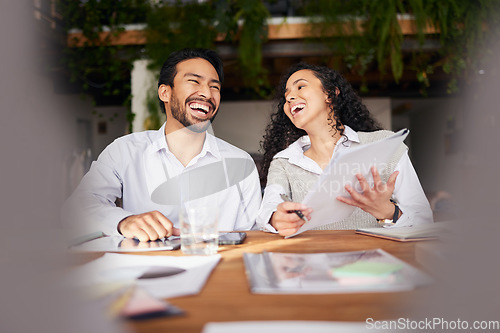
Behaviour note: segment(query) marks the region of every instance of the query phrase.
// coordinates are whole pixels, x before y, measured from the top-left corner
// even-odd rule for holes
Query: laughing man
[[[185,49],[171,54],[161,69],[158,85],[158,94],[161,107],[167,119],[160,130],[134,133],[117,139],[102,152],[66,203],[63,212],[63,221],[86,231],[102,231],[108,234],[120,234],[129,238],[135,237],[142,241],[153,240],[178,234],[178,216],[182,205],[207,205],[219,210],[219,230],[247,230],[253,227],[261,199],[260,185],[255,165],[249,154],[210,134],[211,123],[219,110],[221,84],[223,80],[223,67],[221,59],[214,51],[203,49]],[[114,202],[122,198],[122,207],[118,207]]]

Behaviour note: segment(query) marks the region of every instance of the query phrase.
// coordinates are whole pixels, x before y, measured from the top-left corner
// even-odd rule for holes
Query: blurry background
[[[186,47],[205,47],[215,49],[224,60],[226,78],[223,85],[221,109],[214,124],[214,131],[216,135],[249,152],[258,163],[260,156],[259,148],[272,106],[273,90],[282,74],[290,66],[300,61],[331,66],[343,74],[359,93],[370,110],[387,129],[397,130],[406,127],[412,132],[406,142],[410,148],[410,155],[425,190],[431,198],[441,191],[447,193],[453,186],[454,166],[463,162],[464,157],[457,140],[459,133],[465,129],[464,116],[467,112],[463,98],[464,92],[475,86],[485,74],[483,62],[494,55],[486,39],[499,34],[492,26],[499,19],[497,1],[423,0],[381,2],[368,0],[344,1],[318,0],[197,0],[83,0],[77,1],[33,0],[33,13],[40,36],[37,41],[40,52],[39,60],[54,96],[70,105],[65,111],[70,120],[67,124],[72,148],[64,152],[63,160],[68,170],[64,177],[66,195],[72,190],[93,159],[114,139],[128,132],[159,128],[164,121],[164,116],[160,114],[156,95],[157,73],[170,52]]]

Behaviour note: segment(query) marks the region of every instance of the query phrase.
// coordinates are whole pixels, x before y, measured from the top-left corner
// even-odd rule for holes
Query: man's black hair
[[[198,48],[187,48],[182,50],[171,53],[162,66],[158,82],[158,87],[163,84],[173,87],[174,85],[174,79],[177,73],[177,64],[186,60],[200,58],[208,61],[215,69],[219,77],[219,80],[222,84],[224,77],[222,61],[217,53],[213,50]],[[166,113],[164,102],[160,100],[160,106],[163,113]]]

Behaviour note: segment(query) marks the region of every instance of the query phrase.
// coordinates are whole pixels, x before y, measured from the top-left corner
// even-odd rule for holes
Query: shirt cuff
[[[104,220],[101,224],[101,231],[110,236],[117,235],[122,235],[118,231],[117,227],[120,222],[124,219],[135,214],[124,210],[120,208],[116,208],[111,211],[108,211]]]
[[[404,206],[400,205],[399,204],[400,211],[401,209],[402,214],[395,224],[391,225],[387,225],[383,226],[386,228],[409,227],[410,227],[414,225],[419,225],[428,223],[432,223],[432,220],[428,220],[423,216],[417,212],[413,211],[409,208],[405,208]]]
[[[276,208],[272,209],[267,210],[269,211],[261,211],[257,219],[257,224],[260,230],[267,232],[275,233],[279,232],[270,224],[270,220],[272,216],[272,215],[276,210]]]
[[[273,233],[277,234],[279,232],[269,223],[266,224],[261,227],[261,229],[262,231],[267,232]]]

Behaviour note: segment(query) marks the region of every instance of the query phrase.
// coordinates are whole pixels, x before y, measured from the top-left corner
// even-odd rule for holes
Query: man
[[[161,69],[158,85],[158,94],[161,106],[168,119],[159,131],[148,131],[127,135],[116,140],[106,148],[92,166],[66,204],[63,215],[64,220],[74,220],[80,227],[85,225],[86,232],[99,230],[109,234],[121,234],[126,237],[137,238],[141,241],[153,240],[179,234],[178,215],[182,205],[208,205],[219,210],[219,230],[247,230],[253,227],[261,199],[257,170],[249,154],[213,136],[208,130],[219,109],[221,84],[223,80],[223,67],[220,58],[214,51],[203,49],[186,49],[171,54]],[[115,200],[122,197],[123,208],[115,206]]]

